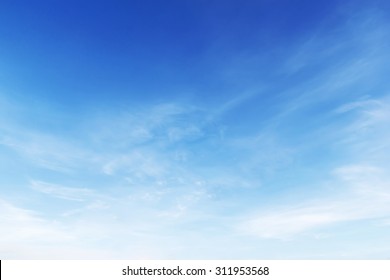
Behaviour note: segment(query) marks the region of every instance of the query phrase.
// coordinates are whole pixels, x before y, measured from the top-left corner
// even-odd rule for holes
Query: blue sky
[[[389,259],[390,254],[390,85],[388,78],[390,63],[390,5],[384,1],[195,1],[0,1],[0,256],[4,259],[351,259]]]

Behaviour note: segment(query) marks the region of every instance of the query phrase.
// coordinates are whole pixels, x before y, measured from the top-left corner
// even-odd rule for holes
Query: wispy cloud
[[[83,150],[78,147],[58,138],[48,134],[20,129],[21,130],[6,131],[8,130],[3,131],[3,136],[0,140],[0,144],[9,148],[16,152],[21,156],[31,162],[35,165],[55,171],[65,172],[66,173],[78,168],[86,162],[92,162],[93,159],[87,150]]]
[[[78,201],[83,201],[87,197],[91,197],[94,193],[95,192],[91,189],[81,188],[71,188],[58,185],[40,181],[36,181],[34,180],[32,181],[31,182],[31,188],[36,191],[46,194],[54,196],[59,198]]]
[[[334,133],[339,140],[338,148],[351,155],[342,160],[348,164],[327,169],[322,181],[312,182],[311,189],[319,188],[322,197],[305,197],[298,203],[289,203],[285,205],[273,206],[271,210],[263,210],[258,213],[254,214],[239,226],[240,231],[263,238],[291,239],[298,235],[310,233],[314,234],[322,229],[344,223],[355,221],[386,220],[390,215],[390,193],[388,186],[390,181],[386,167],[389,163],[388,154],[388,133],[386,129],[390,124],[390,120],[387,108],[388,104],[387,97],[380,100],[368,100],[349,103],[340,107],[336,112],[345,113],[356,110],[354,117],[347,122],[340,123]],[[333,134],[332,130],[327,133]]]
[[[28,240],[34,240],[37,242],[49,242],[53,241],[58,242],[62,242],[70,240],[73,238],[71,234],[65,231],[57,224],[48,222],[33,211],[17,207],[10,203],[4,200],[0,200],[0,207],[2,215],[0,217],[0,228],[1,230],[0,241],[3,245],[8,242],[12,244],[17,241],[22,242]]]
[[[257,214],[240,224],[240,231],[263,238],[290,239],[298,235],[310,233],[314,236],[318,232],[327,227],[331,227],[344,222],[375,220],[380,219],[387,219],[390,215],[390,192],[387,187],[389,180],[386,176],[378,177],[377,168],[368,166],[345,166],[334,170],[340,179],[332,182],[332,186],[337,189],[334,194],[328,193],[323,194],[324,198],[316,198],[306,199],[300,203],[275,207],[270,210]]]

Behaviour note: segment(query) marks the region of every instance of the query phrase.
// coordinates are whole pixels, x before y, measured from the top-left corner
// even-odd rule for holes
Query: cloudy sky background
[[[7,259],[390,259],[390,247],[390,5],[384,1],[40,1],[0,1],[0,258]]]

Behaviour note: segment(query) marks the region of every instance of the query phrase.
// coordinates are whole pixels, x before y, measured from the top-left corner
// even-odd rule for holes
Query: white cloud
[[[35,212],[33,211],[20,208],[4,200],[0,200],[0,212],[2,213],[0,216],[0,243],[3,244],[8,242],[12,243],[16,241],[22,243],[25,241],[33,240],[37,242],[65,242],[73,239],[72,234],[66,231],[57,224],[49,222],[44,219]]]
[[[84,201],[86,198],[90,198],[95,193],[92,189],[82,188],[71,188],[45,182],[33,180],[31,182],[31,188],[36,191],[56,197],[68,200],[80,201]]]
[[[259,214],[259,217],[253,218],[241,225],[245,233],[251,234],[263,238],[282,238],[280,239],[288,238],[296,234],[301,233],[314,228],[328,225],[337,222],[345,220],[347,217],[334,212],[329,209],[325,209],[313,207],[304,207],[296,209],[289,209],[270,214]]]
[[[171,166],[163,156],[164,153],[154,151],[151,149],[135,149],[123,155],[114,154],[106,158],[106,162],[103,163],[102,170],[106,175],[127,176],[132,177],[136,180],[140,180],[149,178],[153,178],[157,179],[163,177],[167,174],[167,165]]]
[[[263,90],[257,89],[258,90],[247,91],[249,92],[240,93],[223,103],[216,108],[211,113],[207,118],[207,122],[212,122],[216,121],[220,118],[222,117],[230,111],[242,105],[264,92]]]
[[[390,178],[377,167],[362,165],[353,165],[336,168],[333,172],[336,176],[336,180],[331,182],[332,186],[337,186],[338,191],[334,193],[324,193],[322,198],[306,198],[300,203],[284,206],[274,207],[273,210],[262,211],[245,218],[243,222],[239,224],[239,231],[248,234],[264,238],[289,239],[299,234],[308,233],[317,234],[318,230],[333,226],[341,222],[360,221],[382,219],[388,219],[390,216]]]
[[[69,143],[70,141],[61,140],[57,137],[54,137],[49,134],[40,133],[32,131],[27,131],[24,129],[18,130],[15,128],[10,131],[9,130],[4,132],[4,136],[0,140],[0,144],[7,146],[18,153],[36,166],[43,167],[50,170],[69,173],[76,169],[82,167],[95,161],[95,158],[86,150],[78,147]]]
[[[370,99],[362,101],[354,101],[341,106],[336,113],[349,113],[354,111],[353,117],[347,122],[342,122],[325,130],[325,136],[337,136],[338,142],[333,143],[344,156],[343,160],[347,164],[322,170],[333,177],[322,176],[322,181],[311,182],[310,189],[321,188],[319,192],[322,196],[303,196],[300,202],[296,202],[299,197],[282,206],[276,200],[271,210],[265,208],[254,213],[242,216],[242,220],[237,227],[239,232],[263,238],[282,239],[293,239],[301,235],[309,235],[316,236],[325,230],[344,223],[353,222],[366,223],[370,221],[384,221],[378,223],[384,226],[390,217],[390,178],[386,168],[389,164],[389,145],[390,135],[387,129],[390,125],[389,102],[386,96],[381,99]],[[321,139],[315,140],[320,142],[325,140]]]
[[[369,179],[374,176],[383,174],[383,170],[380,168],[368,165],[360,165],[354,164],[356,165],[349,165],[340,167],[335,169],[333,172],[338,176],[344,181],[349,181],[356,182],[360,181],[366,183],[368,178]]]

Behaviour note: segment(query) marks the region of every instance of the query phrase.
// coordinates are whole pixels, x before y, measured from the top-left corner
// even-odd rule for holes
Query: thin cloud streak
[[[91,189],[81,188],[71,188],[57,185],[45,182],[33,180],[32,182],[31,180],[31,188],[36,191],[49,195],[60,198],[68,200],[80,201],[84,201],[86,197],[91,197],[94,193],[95,192]]]
[[[334,172],[339,179],[331,183],[339,189],[334,195],[324,194],[325,198],[310,199],[301,203],[294,205],[274,207],[271,212],[267,212],[256,214],[239,225],[239,232],[257,236],[261,238],[292,239],[298,235],[309,233],[314,235],[325,227],[331,227],[341,223],[356,221],[366,222],[368,220],[388,219],[390,216],[390,191],[388,187],[389,178],[384,175],[378,176],[379,169],[371,166],[346,166],[336,169]]]

